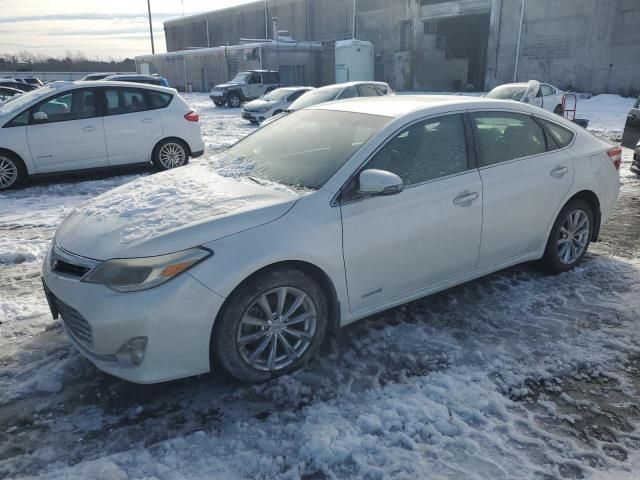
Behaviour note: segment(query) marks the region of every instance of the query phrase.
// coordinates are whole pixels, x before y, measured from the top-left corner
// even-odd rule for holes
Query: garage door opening
[[[436,32],[439,48],[445,48],[447,58],[460,58],[469,60],[468,76],[467,81],[477,91],[483,89],[485,82],[487,49],[490,27],[490,14],[479,14],[454,17],[435,21],[425,21],[425,28]]]

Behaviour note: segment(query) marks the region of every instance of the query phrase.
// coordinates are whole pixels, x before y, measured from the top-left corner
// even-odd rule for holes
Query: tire
[[[27,176],[27,171],[25,165],[19,157],[12,153],[0,151],[0,191],[8,190],[19,187],[24,181]]]
[[[554,110],[554,113],[560,116],[562,116],[564,115],[564,111],[562,105],[557,105]]]
[[[240,96],[236,93],[231,93],[228,97],[227,101],[227,105],[231,108],[239,108],[242,102]]]
[[[558,215],[550,234],[543,259],[543,263],[547,270],[553,273],[559,273],[567,271],[573,268],[582,261],[589,247],[594,227],[594,214],[589,204],[581,199],[574,199],[567,203]],[[586,224],[582,223],[586,217]]]
[[[158,143],[154,149],[152,156],[152,160],[157,170],[163,171],[186,165],[189,160],[189,149],[183,141],[178,139],[165,139]]]
[[[214,102],[215,106],[219,107],[223,107],[225,104],[225,102],[215,101],[214,99],[213,104]]]
[[[328,326],[328,304],[324,292],[315,280],[304,273],[291,267],[266,271],[249,279],[237,289],[228,299],[216,321],[211,341],[212,362],[222,366],[225,371],[237,379],[249,383],[258,383],[287,374],[300,368],[309,361],[322,344]],[[286,318],[298,320],[295,324],[286,324]],[[283,307],[278,306],[284,297]],[[295,302],[301,302],[297,308]]]
[[[256,125],[260,123],[256,120],[250,120],[250,123],[254,125]]]

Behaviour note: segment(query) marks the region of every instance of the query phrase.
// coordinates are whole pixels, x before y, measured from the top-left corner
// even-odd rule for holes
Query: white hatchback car
[[[85,356],[104,371],[134,382],[157,382],[208,372],[214,362],[242,381],[259,382],[300,368],[317,350],[325,338],[355,320],[522,262],[541,259],[552,272],[566,271],[579,264],[618,200],[621,151],[560,117],[524,104],[457,96],[385,97],[329,103],[301,110],[258,130],[212,160],[128,183],[97,198],[68,217],[58,229],[43,267],[45,290],[54,316],[60,315],[69,338]]]
[[[283,87],[270,92],[257,99],[245,104],[242,110],[242,117],[252,123],[256,124],[274,116],[282,113],[294,102],[301,96],[315,88],[311,87]]]
[[[512,100],[530,104],[544,109],[562,116],[563,114],[563,99],[565,92],[556,87],[549,84],[539,82],[534,79],[526,83],[518,83],[504,84],[496,87],[487,94],[485,98],[496,99]]]
[[[204,147],[200,131],[198,115],[174,89],[120,82],[95,81],[91,82],[56,82],[24,94],[0,107],[0,191],[19,186],[28,176],[120,166],[132,164],[153,162],[158,169],[163,170],[187,164],[189,158],[202,155]]]

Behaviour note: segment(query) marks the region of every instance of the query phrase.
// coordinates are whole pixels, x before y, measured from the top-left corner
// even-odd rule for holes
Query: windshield
[[[246,83],[247,79],[249,76],[249,74],[245,73],[241,73],[239,74],[238,74],[232,79],[230,83]]]
[[[486,98],[497,99],[513,100],[520,101],[520,100],[527,89],[527,85],[509,86],[505,86],[507,85],[497,87],[487,94]]]
[[[284,89],[276,89],[262,96],[262,100],[271,101],[279,101],[286,98],[296,90]]]
[[[324,88],[308,92],[302,95],[299,99],[292,103],[288,110],[292,111],[299,110],[306,107],[334,100],[337,94],[341,91],[342,87],[335,87],[331,88]]]
[[[214,159],[213,167],[221,176],[248,177],[256,181],[274,182],[298,189],[311,189],[316,190],[324,185],[366,141],[392,119],[388,117],[358,113],[323,110],[304,110],[284,117],[256,131]]]
[[[6,103],[0,107],[0,116],[15,113],[30,103],[55,91],[54,88],[45,86],[35,90],[16,96],[14,100]]]

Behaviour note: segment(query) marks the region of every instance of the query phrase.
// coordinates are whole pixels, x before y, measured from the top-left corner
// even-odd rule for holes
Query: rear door
[[[156,110],[152,110],[144,89],[133,87],[106,87],[102,89],[104,96],[105,109],[104,126],[109,166],[147,162],[151,161],[151,154],[155,144],[162,138],[162,125],[160,117]]]
[[[49,98],[31,108],[29,112],[29,124],[27,128],[27,137],[33,160],[39,173],[102,167],[108,166],[103,121],[102,117],[97,116],[97,91],[91,87],[62,92]],[[35,120],[33,115],[37,112],[46,113],[46,119]]]
[[[478,150],[478,163],[483,185],[483,223],[479,267],[495,265],[538,250],[544,240],[550,221],[571,187],[574,175],[573,161],[564,148],[560,148],[533,117],[527,114],[502,111],[471,112],[472,124],[474,128]]]
[[[622,142],[622,147],[634,148],[640,139],[640,96],[639,96],[627,117]]]

